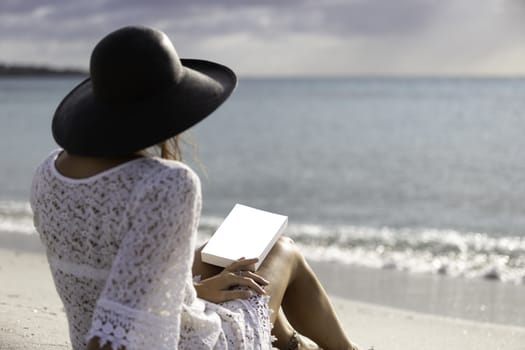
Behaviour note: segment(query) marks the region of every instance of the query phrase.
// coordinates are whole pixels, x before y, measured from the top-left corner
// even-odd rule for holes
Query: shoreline
[[[421,273],[410,273],[393,269],[380,269],[354,265],[343,264],[337,261],[315,260],[307,257],[308,262],[319,277],[327,292],[340,298],[411,311],[439,316],[458,318],[479,322],[525,327],[525,314],[514,305],[525,305],[525,286],[483,279],[455,277]],[[20,253],[44,254],[44,248],[36,234],[0,233],[0,249],[5,249]]]
[[[478,322],[525,327],[525,314],[515,305],[525,305],[525,285],[518,285],[496,281],[428,274],[417,274],[391,269],[381,269],[352,265],[346,265],[338,262],[313,260],[306,257],[329,294],[340,298],[382,306],[445,317],[458,318]],[[37,235],[33,234],[1,233],[0,238],[0,248],[22,253],[44,254],[44,249]]]

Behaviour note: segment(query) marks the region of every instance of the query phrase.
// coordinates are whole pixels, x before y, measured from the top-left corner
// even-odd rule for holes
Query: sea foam
[[[296,241],[308,259],[320,261],[330,261],[347,264],[383,269],[394,269],[414,273],[438,274],[456,277],[488,279],[525,285],[525,237],[427,228],[400,228],[341,225],[296,224],[291,223],[285,233]],[[17,201],[0,201],[0,233],[36,234],[33,225],[31,208],[27,202]],[[203,244],[223,221],[221,217],[203,216],[200,223],[198,241]]]

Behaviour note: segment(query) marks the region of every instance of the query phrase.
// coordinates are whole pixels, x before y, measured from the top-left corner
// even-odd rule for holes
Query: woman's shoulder
[[[60,151],[59,149],[55,149],[49,153],[38,163],[33,174],[33,185],[49,174],[52,167],[51,166],[57,157]]]
[[[149,170],[142,182],[142,185],[145,190],[150,190],[154,192],[171,192],[200,191],[200,180],[196,172],[188,165],[179,161],[169,160],[156,157],[147,157],[142,160],[143,163]]]
[[[183,178],[187,178],[193,180],[198,180],[198,176],[196,172],[188,165],[180,161],[172,160],[165,159],[156,157],[148,157],[145,161],[149,163],[154,170],[155,177],[161,178],[174,176]]]
[[[176,171],[181,171],[194,172],[194,171],[190,166],[185,163],[181,161],[161,158],[159,157],[143,157],[146,159],[151,162],[156,164],[157,167],[165,169],[169,171],[169,170]]]
[[[40,162],[37,169],[40,169],[53,163],[56,159],[61,151],[60,149],[54,149],[45,156]]]

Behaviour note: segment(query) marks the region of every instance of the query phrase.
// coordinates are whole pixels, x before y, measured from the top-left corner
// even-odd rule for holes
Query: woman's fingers
[[[232,272],[238,271],[240,270],[253,269],[253,265],[258,262],[259,258],[255,258],[247,259],[243,257],[235,261],[225,268],[225,270]]]
[[[232,286],[244,286],[249,288],[253,290],[259,294],[266,294],[265,290],[253,279],[239,274],[230,273],[229,276],[229,284]]]
[[[261,287],[270,283],[260,275],[248,270],[253,269],[254,265],[260,259],[256,258],[249,259],[240,258],[228,266],[219,274],[199,282],[195,284],[199,297],[212,302],[222,302],[234,299],[246,299],[256,294],[265,295],[268,293]]]
[[[225,269],[219,274],[201,281],[194,283],[198,296],[206,300],[214,302],[222,302],[234,299],[246,299],[256,294],[267,295],[263,287],[269,283],[267,280],[253,272],[245,270],[236,270],[232,272]],[[232,264],[234,268],[237,266],[245,264],[251,264],[257,261],[257,259],[245,259],[236,264]]]
[[[256,282],[261,285],[268,285],[269,283],[269,281],[265,279],[261,276],[253,272],[249,271],[240,271],[239,274],[244,277],[248,277],[252,279]]]

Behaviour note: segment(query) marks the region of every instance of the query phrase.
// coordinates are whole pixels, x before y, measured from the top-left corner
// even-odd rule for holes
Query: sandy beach
[[[449,317],[445,317],[355,301],[335,296],[335,283],[327,283],[327,289],[331,293],[333,302],[348,333],[363,349],[383,350],[410,349],[416,350],[453,349],[469,350],[490,349],[521,350],[525,349],[525,327],[477,322]],[[56,293],[44,254],[36,249],[19,250],[11,248],[0,248],[0,349],[5,350],[33,349],[52,350],[70,348],[68,339],[66,318],[60,301]],[[320,264],[312,264],[317,271],[326,271],[327,267]],[[331,275],[325,272],[325,279]]]

